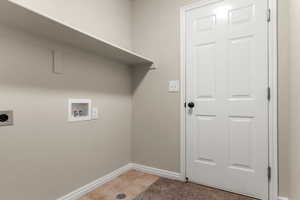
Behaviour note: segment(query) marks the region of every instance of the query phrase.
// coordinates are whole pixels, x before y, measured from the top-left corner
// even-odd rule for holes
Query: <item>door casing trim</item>
[[[272,169],[271,174],[271,179],[269,183],[269,200],[278,200],[278,60],[278,52],[277,25],[277,0],[268,0],[268,4],[271,11],[271,20],[268,24],[268,35],[269,51],[268,55],[269,69],[269,86],[271,89],[271,99],[269,103],[269,165]],[[223,0],[200,0],[200,1],[180,8],[180,40],[181,45],[180,50],[181,57],[180,66],[181,87],[180,114],[180,140],[181,138],[180,147],[180,168],[181,180],[185,180],[186,176],[186,110],[184,106],[186,99],[186,65],[185,67],[186,59],[186,53],[185,49],[186,43],[185,22],[186,16],[186,12],[192,9],[198,8],[211,3],[217,2]]]

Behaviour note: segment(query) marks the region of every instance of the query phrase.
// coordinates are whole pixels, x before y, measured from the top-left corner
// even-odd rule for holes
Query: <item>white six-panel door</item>
[[[191,181],[210,186],[263,199],[268,199],[268,179],[267,175],[268,161],[268,100],[267,96],[268,80],[268,33],[266,16],[268,5],[267,0],[211,0],[199,5],[199,7],[187,11],[185,20],[186,28],[186,87],[187,103],[194,102],[194,108],[187,107],[186,117],[187,157],[187,175]]]

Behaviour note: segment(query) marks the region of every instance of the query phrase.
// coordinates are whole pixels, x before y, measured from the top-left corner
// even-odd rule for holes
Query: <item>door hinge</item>
[[[268,170],[267,173],[269,174],[267,174],[269,182],[271,179],[271,167],[269,166],[267,170]]]
[[[268,9],[267,12],[267,22],[271,22],[271,9]]]
[[[267,89],[267,98],[269,102],[271,99],[271,88],[269,86]]]

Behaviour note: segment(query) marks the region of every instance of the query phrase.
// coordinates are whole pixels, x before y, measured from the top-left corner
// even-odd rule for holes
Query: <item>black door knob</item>
[[[192,102],[188,103],[188,105],[189,108],[194,108],[195,106],[196,105]]]

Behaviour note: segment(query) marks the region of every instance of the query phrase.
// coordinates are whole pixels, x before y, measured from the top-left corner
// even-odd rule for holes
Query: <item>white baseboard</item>
[[[278,197],[278,200],[290,200],[288,198],[284,197]]]
[[[92,191],[97,188],[106,183],[114,179],[120,175],[132,169],[132,165],[130,164],[128,164],[124,166],[102,177],[80,188],[62,197],[57,199],[58,200],[77,200],[81,197]]]
[[[175,180],[182,180],[182,176],[178,173],[166,170],[159,169],[142,165],[133,163],[131,164],[132,168],[132,169],[146,173],[159,176],[162,177]]]

